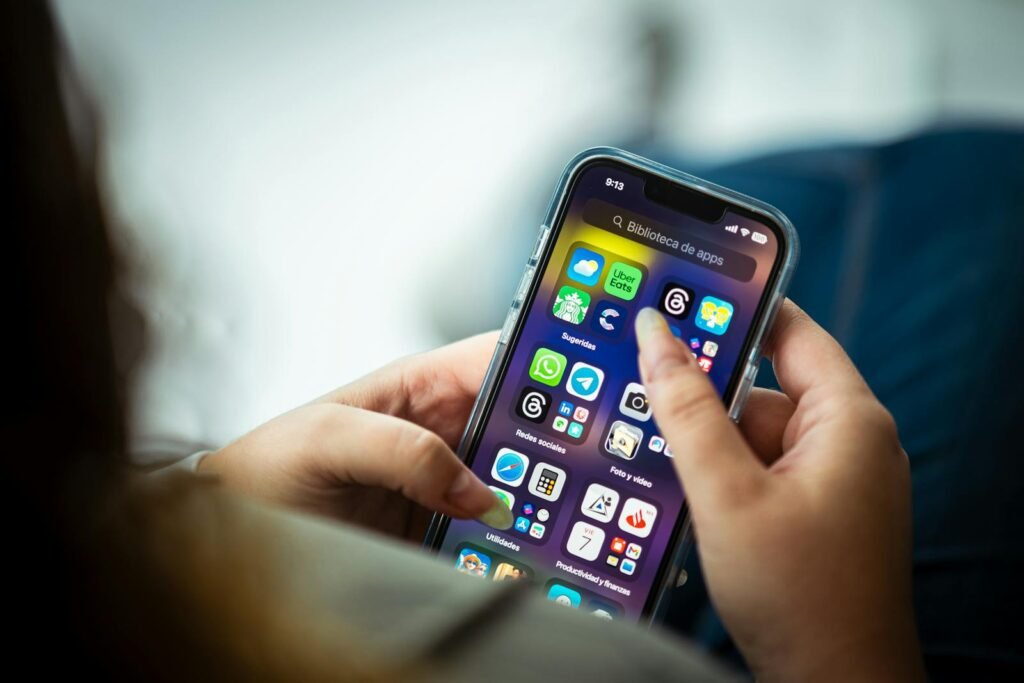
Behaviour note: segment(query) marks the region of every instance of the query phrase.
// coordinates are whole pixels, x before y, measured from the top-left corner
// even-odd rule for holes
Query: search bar
[[[590,225],[609,231],[676,257],[702,266],[736,280],[746,282],[751,280],[758,264],[753,258],[715,243],[690,236],[684,229],[663,224],[596,199],[589,199],[583,208],[583,220]]]

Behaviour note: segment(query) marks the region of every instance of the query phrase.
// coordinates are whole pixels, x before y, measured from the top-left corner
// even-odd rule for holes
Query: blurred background
[[[344,3],[316,0],[273,2],[62,0],[55,3],[78,78],[94,101],[102,125],[101,174],[128,273],[124,284],[144,315],[149,334],[145,364],[135,386],[134,440],[143,458],[178,443],[221,444],[273,416],[392,359],[499,325],[556,179],[569,158],[586,146],[609,144],[691,161],[695,167],[813,145],[886,142],[957,120],[1018,124],[1024,120],[1024,4],[1010,0],[864,0],[854,4],[801,0],[712,2],[434,2]]]

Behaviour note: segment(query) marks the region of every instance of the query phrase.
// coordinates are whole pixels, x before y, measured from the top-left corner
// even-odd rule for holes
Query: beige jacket
[[[734,677],[687,643],[659,629],[602,620],[544,600],[538,591],[514,582],[491,582],[460,574],[418,548],[351,527],[259,504],[192,475],[173,472],[148,479],[141,485],[142,497],[159,508],[159,519],[151,534],[156,534],[157,562],[176,564],[193,580],[176,588],[200,593],[199,599],[216,602],[212,609],[230,613],[220,624],[225,631],[241,631],[227,647],[241,647],[241,657],[255,657],[255,666],[294,672],[294,679],[368,677],[478,682],[491,681],[731,681]],[[233,617],[241,601],[254,601],[243,606],[241,620]],[[217,603],[224,594],[233,596],[223,604]]]

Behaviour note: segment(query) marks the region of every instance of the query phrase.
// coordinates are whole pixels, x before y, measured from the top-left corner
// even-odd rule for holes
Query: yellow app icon
[[[701,301],[695,321],[696,327],[716,335],[723,335],[728,328],[734,313],[734,306],[730,303],[712,296],[705,296]]]

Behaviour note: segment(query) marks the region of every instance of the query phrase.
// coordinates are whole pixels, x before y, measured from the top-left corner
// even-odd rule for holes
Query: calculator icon
[[[562,469],[547,463],[540,462],[535,465],[528,486],[528,492],[537,497],[550,501],[556,501],[560,496],[567,478],[567,473]]]

